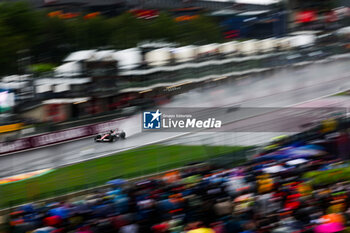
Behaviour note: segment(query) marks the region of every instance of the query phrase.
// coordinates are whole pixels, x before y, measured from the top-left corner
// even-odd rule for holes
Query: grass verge
[[[114,178],[131,178],[167,170],[185,165],[194,162],[199,162],[211,159],[218,158],[222,155],[228,155],[237,156],[237,160],[232,160],[243,162],[241,152],[246,151],[247,147],[210,146],[160,145],[151,145],[119,153],[106,157],[91,160],[57,169],[47,174],[18,182],[0,185],[0,208],[4,208],[32,201],[60,195],[67,193],[97,186],[103,184],[107,181]]]
[[[315,186],[319,186],[333,184],[342,181],[350,181],[350,167],[348,164],[347,167],[339,168],[332,169],[324,171],[311,171],[306,173],[303,177],[309,180],[311,185]]]
[[[348,90],[346,91],[340,92],[332,96],[346,96],[350,95],[350,90]]]

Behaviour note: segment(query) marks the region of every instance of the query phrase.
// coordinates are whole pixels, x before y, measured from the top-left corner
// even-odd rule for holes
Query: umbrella
[[[236,177],[240,176],[244,176],[243,173],[244,175],[244,171],[240,166],[239,168],[231,169],[233,170],[229,171],[229,175],[230,177],[234,176]]]
[[[335,222],[343,224],[345,221],[342,215],[334,213],[330,214],[328,214],[321,217],[321,220],[328,223],[333,223]]]
[[[303,146],[304,148],[309,149],[322,150],[323,152],[324,148],[324,147],[319,145],[311,144]]]
[[[344,27],[339,29],[336,31],[337,36],[338,35],[349,35],[350,33],[350,27]]]
[[[90,212],[90,211],[89,207],[85,204],[80,204],[82,205],[76,206],[75,210],[74,208],[75,213],[82,214]]]
[[[143,180],[136,183],[137,186],[141,186],[145,185],[152,184],[152,181],[150,180]]]
[[[285,168],[283,166],[279,165],[274,165],[276,166],[271,166],[263,169],[264,172],[267,173],[277,173],[285,170]]]
[[[280,154],[269,154],[258,157],[252,160],[255,162],[260,162],[272,160],[280,160],[288,158],[288,156],[282,153]]]
[[[67,208],[63,207],[56,207],[58,208],[51,209],[49,212],[50,215],[55,216],[55,215],[60,217],[60,218],[64,219],[69,217],[69,210]]]
[[[121,194],[121,190],[119,189],[116,189],[109,191],[105,194],[110,195],[117,195]]]
[[[93,212],[94,216],[101,218],[108,215],[109,214],[113,211],[113,207],[111,205],[107,204],[103,204],[101,205],[95,206],[95,208]]]
[[[240,202],[250,200],[248,199],[252,198],[252,194],[247,194],[239,196],[233,200],[235,201],[233,202]]]
[[[55,230],[55,228],[51,227],[44,227],[42,228],[37,229],[32,233],[49,233]]]
[[[115,180],[111,180],[106,183],[108,184],[112,184],[110,185],[118,186],[122,185],[126,183],[126,180],[122,179],[113,179]]]
[[[285,151],[286,155],[288,155],[288,157],[297,158],[302,158],[315,156],[320,154],[324,153],[324,151],[316,147],[309,145],[308,146],[304,146],[293,148],[291,148]]]
[[[294,147],[290,147],[265,155],[258,157],[254,159],[254,162],[259,162],[271,160],[280,160],[294,158],[292,159],[302,158],[306,158],[315,156],[324,153],[324,152],[321,147],[314,145],[306,145],[308,146]]]
[[[227,183],[228,187],[228,189],[235,191],[235,190],[243,188],[244,187],[248,185],[246,184],[245,183],[243,177],[233,177],[235,178],[231,178]]]
[[[273,141],[277,141],[288,138],[288,135],[281,135],[279,136],[274,137],[270,140]]]
[[[27,204],[25,205],[24,205],[20,207],[19,206],[19,210],[21,210],[28,213],[29,212],[34,212],[34,208],[32,204]]]
[[[301,164],[308,162],[308,160],[301,158],[292,160],[286,162],[287,165],[292,166],[293,166]]]
[[[188,231],[188,233],[213,233],[214,231],[212,229],[208,228],[200,228],[196,229]]]
[[[61,204],[58,202],[53,202],[55,203],[50,203],[45,206],[51,208],[59,206]]]
[[[198,183],[200,181],[201,177],[198,175],[193,175],[188,177],[187,177],[183,179],[183,183],[188,184]]]
[[[343,225],[340,223],[335,222],[333,223],[328,223],[322,224],[318,226],[315,227],[314,230],[315,233],[332,233],[339,232],[345,229]]]

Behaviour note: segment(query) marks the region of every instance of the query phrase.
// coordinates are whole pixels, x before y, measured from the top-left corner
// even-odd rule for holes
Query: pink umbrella
[[[340,223],[336,222],[333,222],[329,223],[325,223],[318,226],[314,228],[314,232],[317,233],[332,233],[339,232],[345,229],[343,225]]]

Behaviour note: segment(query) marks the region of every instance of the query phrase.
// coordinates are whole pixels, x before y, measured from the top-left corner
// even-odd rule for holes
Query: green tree
[[[38,11],[35,11],[29,7],[29,5],[24,2],[19,2],[11,3],[5,2],[7,3],[0,4],[0,16],[3,23],[10,29],[12,34],[20,35],[25,37],[25,39],[30,40],[37,34],[40,29],[39,24],[42,19]]]
[[[179,38],[179,24],[177,24],[171,16],[165,13],[161,12],[158,17],[154,19],[146,21],[147,25],[146,27],[147,31],[143,32],[145,33],[146,38],[143,39],[154,39],[158,40],[162,39],[168,41],[177,41]]]
[[[66,21],[58,18],[52,18],[45,16],[47,15],[42,14],[40,23],[38,25],[39,29],[31,45],[32,52],[38,62],[60,62],[62,58],[74,48],[73,31],[69,26]]]
[[[222,42],[222,34],[220,28],[216,22],[211,18],[207,16],[201,15],[199,17],[189,21],[179,22],[181,25],[180,32],[181,36],[179,41],[184,44],[203,44],[217,42]]]
[[[112,31],[111,27],[107,20],[103,17],[99,16],[99,17],[89,19],[85,19],[81,17],[67,21],[66,23],[68,24],[71,31],[73,32],[71,36],[73,40],[75,45],[80,49],[84,49],[95,48],[108,45],[110,36],[111,38]]]
[[[39,63],[60,63],[63,57],[74,51],[84,49],[93,49],[110,46],[116,49],[123,49],[136,46],[138,43],[147,40],[162,40],[170,42],[178,42],[182,44],[202,44],[216,42],[220,42],[222,37],[218,23],[208,16],[201,15],[197,19],[180,22],[176,22],[172,16],[162,11],[157,18],[149,19],[139,19],[130,13],[124,13],[116,17],[110,18],[98,17],[87,19],[80,17],[69,19],[63,19],[56,17],[49,17],[45,11],[32,9],[29,5],[23,2],[6,2],[0,4],[0,74],[6,74],[18,72],[18,62],[21,56],[30,56],[32,64]],[[27,51],[25,55],[21,54],[23,50]]]
[[[111,25],[112,34],[110,40],[110,42],[115,48],[120,49],[128,48],[136,46],[138,42],[142,41],[144,39],[145,25],[142,19],[138,19],[129,13],[125,13],[109,20],[109,24]]]
[[[7,27],[0,19],[0,74],[5,75],[3,74],[8,74],[13,72],[18,71],[18,51],[22,50],[28,47],[28,44],[25,38],[21,35],[17,35],[11,34],[11,31],[9,27]]]

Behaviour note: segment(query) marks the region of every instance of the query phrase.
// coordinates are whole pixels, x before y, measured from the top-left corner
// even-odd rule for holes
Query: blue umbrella
[[[324,151],[326,149],[324,147],[319,145],[310,144],[308,145],[303,146],[304,148],[318,150]]]
[[[118,186],[122,185],[126,183],[126,180],[122,179],[113,179],[115,180],[108,181],[107,184],[112,184],[110,185]]]
[[[19,206],[19,210],[21,210],[28,213],[29,211],[30,213],[35,211],[35,210],[32,204],[27,204],[25,205],[24,205],[20,207]]]
[[[288,158],[288,155],[284,154],[284,152],[280,152],[279,154],[275,153],[274,154],[270,154],[264,155],[256,158],[255,157],[253,161],[256,162],[261,162],[271,160],[282,160]]]
[[[56,207],[58,208],[51,209],[49,212],[49,214],[53,216],[56,215],[62,218],[63,219],[65,219],[69,217],[69,210],[64,207]]]
[[[280,160],[287,159],[302,158],[306,158],[310,157],[315,156],[323,152],[323,147],[315,145],[307,145],[305,146],[295,147],[291,147],[281,150],[265,155],[258,157],[253,160],[255,162],[260,162],[270,160]]]
[[[289,156],[287,157],[294,158],[305,158],[319,155],[321,153],[325,151],[321,150],[317,147],[313,147],[310,145],[306,146],[305,146],[294,148],[289,149],[286,151],[284,152]],[[316,148],[318,149],[315,149]]]
[[[110,195],[117,195],[121,194],[121,190],[119,189],[116,189],[109,191],[105,194]]]

